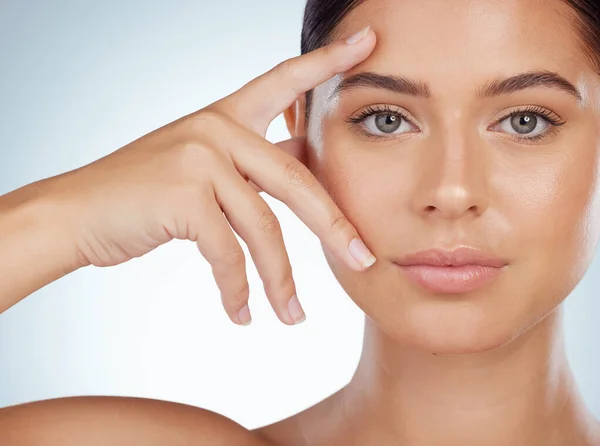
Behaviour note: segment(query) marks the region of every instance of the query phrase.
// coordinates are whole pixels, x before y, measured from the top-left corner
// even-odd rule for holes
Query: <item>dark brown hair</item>
[[[563,0],[572,8],[575,13],[575,20],[577,23],[577,27],[584,45],[583,49],[593,65],[597,73],[600,74],[600,0]]]
[[[301,39],[301,53],[304,54],[330,43],[334,37],[335,29],[348,14],[366,0],[307,0],[304,13],[304,18]],[[600,0],[562,0],[573,9],[574,16],[583,44],[583,49],[595,68],[596,72],[600,75]],[[306,122],[308,120],[312,96],[312,90],[306,93]]]

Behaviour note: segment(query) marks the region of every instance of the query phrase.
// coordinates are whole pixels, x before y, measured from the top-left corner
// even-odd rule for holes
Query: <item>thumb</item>
[[[286,140],[273,144],[288,154],[297,159],[301,162],[306,165],[308,157],[307,158],[306,143],[306,137],[300,136]],[[257,192],[263,192],[263,190],[250,180],[248,180],[249,185],[253,187]]]

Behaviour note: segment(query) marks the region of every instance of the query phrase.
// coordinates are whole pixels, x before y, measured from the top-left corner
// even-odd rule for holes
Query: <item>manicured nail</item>
[[[241,325],[245,326],[249,325],[252,321],[248,305],[246,304],[238,313],[238,318]]]
[[[369,32],[370,26],[367,26],[361,30],[346,39],[346,43],[349,44],[354,44],[359,42],[367,36],[368,32]]]
[[[362,241],[362,240],[358,238],[353,238],[349,245],[349,249],[350,253],[354,259],[358,262],[361,267],[367,268],[375,263],[376,259],[372,253],[368,249]]]
[[[288,310],[291,317],[295,324],[302,323],[306,318],[305,314],[298,299],[295,294],[290,300],[288,304]]]

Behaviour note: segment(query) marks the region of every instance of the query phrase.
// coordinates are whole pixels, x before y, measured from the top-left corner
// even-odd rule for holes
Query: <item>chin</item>
[[[400,341],[405,340],[414,347],[436,354],[461,355],[477,354],[494,351],[512,342],[538,322],[538,318],[527,318],[508,312],[500,313],[481,304],[475,304],[467,302],[455,302],[453,308],[448,305],[442,305],[438,303],[423,304],[423,308],[416,308],[409,310],[408,323],[406,329],[399,333]],[[437,304],[439,308],[432,308]]]
[[[525,332],[534,322],[525,322],[515,314],[507,311],[500,313],[490,305],[483,301],[456,300],[450,301],[430,301],[412,302],[390,312],[368,315],[379,329],[394,341],[412,348],[436,354],[463,355],[482,353],[495,350],[511,342]]]

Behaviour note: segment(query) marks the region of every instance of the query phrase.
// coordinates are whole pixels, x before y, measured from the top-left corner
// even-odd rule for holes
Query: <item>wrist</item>
[[[79,256],[76,243],[76,237],[72,220],[73,211],[68,209],[68,203],[56,193],[53,184],[54,179],[50,178],[33,183],[0,197],[0,308],[0,312],[42,287],[84,266],[83,259]]]
[[[85,266],[89,265],[80,254],[77,243],[79,234],[78,215],[80,214],[64,189],[61,184],[69,174],[68,173],[33,183],[26,187],[32,187],[27,197],[23,200],[21,212],[23,217],[29,224],[40,243],[46,246],[45,250],[55,261],[57,266],[67,274]]]

